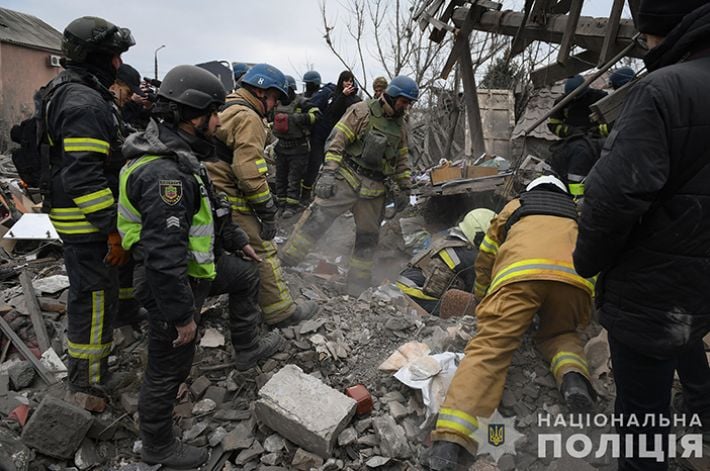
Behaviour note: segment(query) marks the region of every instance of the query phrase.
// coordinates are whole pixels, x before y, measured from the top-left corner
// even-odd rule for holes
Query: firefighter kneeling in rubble
[[[434,241],[429,250],[414,257],[400,275],[397,284],[401,291],[409,296],[430,314],[439,315],[442,294],[450,289],[459,289],[470,293],[473,289],[475,280],[474,263],[478,253],[478,248],[490,225],[490,221],[496,214],[485,207],[471,210],[458,225],[449,229],[445,237]]]
[[[347,282],[348,293],[357,296],[371,285],[371,275],[374,253],[378,242],[380,226],[384,215],[386,188],[386,182],[395,181],[399,190],[396,194],[396,210],[401,211],[408,205],[411,181],[411,172],[408,160],[407,136],[404,121],[404,112],[418,98],[419,88],[415,81],[407,77],[399,76],[394,78],[381,97],[358,103],[350,107],[331,133],[325,157],[325,163],[315,187],[316,198],[310,209],[303,214],[283,251],[279,254],[284,264],[295,265],[304,259],[319,237],[324,234],[336,218],[347,211],[352,210],[356,226],[356,235]]]
[[[200,466],[207,458],[207,450],[181,444],[174,436],[172,414],[179,386],[189,375],[195,349],[195,337],[200,308],[206,296],[229,293],[230,330],[237,370],[247,369],[279,349],[282,339],[276,332],[263,337],[258,336],[260,313],[257,302],[259,279],[256,265],[235,254],[242,254],[254,261],[261,261],[248,242],[246,233],[231,223],[229,205],[216,197],[202,162],[216,156],[212,138],[219,125],[218,109],[225,103],[225,92],[219,79],[203,69],[188,65],[175,67],[166,75],[158,93],[156,112],[164,119],[159,123],[152,119],[145,132],[130,135],[123,147],[123,153],[129,161],[121,171],[118,225],[124,248],[133,251],[136,261],[135,280],[137,297],[149,312],[148,361],[139,398],[140,430],[143,444],[142,459],[149,464],[158,464],[179,469],[190,469]],[[233,253],[222,253],[221,248]]]
[[[475,265],[476,274],[475,295],[482,299],[477,308],[478,332],[465,348],[465,356],[457,370],[440,411],[432,438],[435,442],[430,457],[430,467],[434,470],[454,470],[471,463],[477,451],[478,418],[489,418],[499,406],[512,357],[537,313],[541,322],[534,339],[542,354],[551,364],[551,369],[565,401],[573,412],[589,411],[593,406],[595,394],[591,385],[582,341],[576,330],[589,322],[592,309],[593,283],[576,274],[572,262],[572,253],[577,236],[576,206],[563,183],[554,176],[543,176],[532,181],[520,197],[509,202],[493,221],[482,243]]]

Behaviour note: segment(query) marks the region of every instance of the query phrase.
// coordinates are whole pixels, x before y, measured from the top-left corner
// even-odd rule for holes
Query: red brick
[[[356,414],[359,416],[367,415],[371,413],[373,408],[373,400],[370,394],[364,385],[360,384],[353,386],[346,389],[345,394],[353,399],[357,402]]]

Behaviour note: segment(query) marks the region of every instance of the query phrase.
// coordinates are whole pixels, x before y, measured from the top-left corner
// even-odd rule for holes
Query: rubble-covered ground
[[[408,257],[397,238],[398,228],[386,227],[381,252],[378,256],[377,277],[384,285],[369,290],[357,299],[343,294],[343,258],[352,243],[354,228],[351,216],[339,219],[316,251],[320,255],[293,269],[285,269],[292,294],[317,301],[322,306],[315,319],[281,331],[287,340],[282,351],[249,372],[239,373],[232,368],[225,297],[211,299],[204,308],[201,334],[190,378],[179,394],[174,421],[181,437],[188,443],[211,448],[211,460],[202,470],[423,470],[433,423],[419,392],[411,389],[378,367],[403,345],[413,341],[426,344],[431,353],[461,352],[475,331],[475,319],[470,317],[446,320],[421,314],[383,280],[392,280]],[[49,388],[4,337],[0,348],[0,468],[4,470],[137,470],[158,469],[140,464],[137,405],[140,376],[146,364],[146,338],[145,325],[136,330],[127,325],[116,330],[111,365],[115,371],[130,373],[131,381],[112,398],[104,412],[91,414],[61,401],[66,393],[61,382]],[[351,419],[341,425],[332,455],[327,460],[293,443],[305,437],[280,435],[256,420],[255,405],[260,388],[287,365],[295,365],[338,392],[362,383],[372,396],[372,413]],[[538,413],[567,413],[548,368],[535,351],[529,334],[514,356],[500,410],[506,416],[515,416],[515,428],[526,437],[518,441],[515,455],[505,455],[495,464],[490,457],[482,456],[472,470],[616,470],[616,464],[609,456],[583,460],[538,458],[536,434],[554,432],[538,428]],[[65,353],[66,281],[60,259],[29,266],[55,352]],[[597,412],[612,413],[614,388],[600,326],[594,323],[581,333],[589,341],[589,361],[598,395]],[[9,277],[0,293],[0,314],[38,357],[39,353],[23,294],[15,277]],[[585,431],[594,437],[611,432],[610,427]],[[324,400],[322,415],[329,414]]]

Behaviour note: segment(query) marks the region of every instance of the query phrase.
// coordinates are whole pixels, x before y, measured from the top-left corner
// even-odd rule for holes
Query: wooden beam
[[[13,330],[7,322],[0,315],[0,329],[7,338],[12,342],[23,357],[31,363],[43,381],[50,385],[54,384],[58,382],[57,377],[47,370],[26,345]]]
[[[539,25],[545,25],[547,21],[547,13],[550,8],[556,3],[556,0],[536,0],[531,13],[529,21],[535,23]]]
[[[611,11],[609,16],[607,28],[600,54],[598,65],[601,65],[607,62],[614,54],[614,47],[616,43],[616,39],[618,32],[624,5],[626,0],[614,0]]]
[[[555,5],[550,8],[550,14],[565,14],[570,11],[571,5],[572,0],[561,0]]]
[[[545,87],[565,78],[572,76],[595,67],[598,57],[598,53],[591,51],[583,51],[582,53],[575,55],[569,57],[566,65],[553,64],[537,69],[531,73],[531,79],[534,87],[537,88]]]
[[[520,26],[516,32],[514,37],[511,43],[511,47],[509,55],[507,59],[509,61],[513,57],[517,55],[523,51],[529,44],[528,42],[524,40],[522,33],[524,29],[524,25],[527,23],[533,4],[535,0],[526,0],[523,13],[523,19]]]
[[[29,272],[23,270],[19,276],[23,292],[25,302],[35,333],[40,351],[43,353],[51,347],[44,320],[32,283]]]
[[[524,16],[522,12],[513,12],[485,11],[472,26],[476,30],[514,36],[520,27]],[[579,47],[593,51],[601,52],[605,34],[606,22],[596,18],[581,16],[576,29],[574,42]],[[546,27],[526,26],[523,32],[524,39],[544,41],[551,43],[560,43],[568,20],[566,15],[554,15],[549,17]],[[621,19],[617,39],[618,50],[622,49],[631,43],[636,31],[632,21],[628,19]],[[460,26],[465,19],[469,11],[469,7],[465,6],[456,9],[452,17],[455,25]],[[639,58],[643,57],[647,51],[636,44],[629,51],[629,56]]]
[[[413,18],[413,20],[418,22],[421,31],[424,31],[428,26],[432,17],[436,14],[443,4],[445,0],[430,0],[427,4],[423,5],[421,9]]]
[[[469,43],[470,39],[470,34],[473,30],[473,26],[477,17],[482,13],[483,9],[475,6],[467,9],[465,18],[459,30],[456,34],[456,38],[440,76],[443,79],[447,79],[456,62],[465,54],[465,51],[470,51],[470,47]],[[469,52],[469,61],[471,61],[470,54]]]
[[[473,154],[476,158],[486,152],[483,134],[482,124],[476,84],[473,69],[470,46],[467,40],[460,59],[463,89],[466,108],[469,125],[469,129],[472,145]]]
[[[440,23],[448,24],[456,8],[463,5],[463,0],[451,0],[439,18]],[[435,27],[430,34],[429,39],[434,42],[439,43],[444,40],[447,30],[438,28]]]
[[[557,63],[565,66],[575,40],[575,35],[581,14],[583,4],[583,0],[572,0],[565,29],[563,33],[557,58]]]

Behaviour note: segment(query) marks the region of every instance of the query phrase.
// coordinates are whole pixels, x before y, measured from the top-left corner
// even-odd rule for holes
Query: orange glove
[[[107,246],[108,244],[108,252],[104,260],[105,263],[115,266],[121,266],[127,264],[130,258],[130,252],[124,250],[121,244],[121,238],[118,232],[113,232],[108,235]]]

